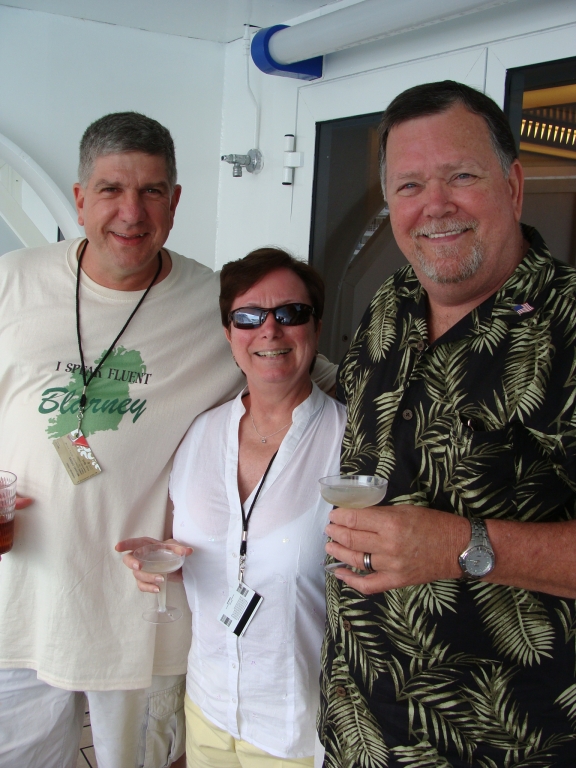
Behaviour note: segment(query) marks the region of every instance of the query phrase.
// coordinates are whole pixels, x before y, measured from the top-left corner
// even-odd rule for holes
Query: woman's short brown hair
[[[308,264],[295,258],[285,251],[274,247],[266,247],[251,251],[248,255],[241,259],[227,263],[223,268],[220,275],[220,282],[221,288],[219,302],[223,327],[229,328],[230,324],[228,317],[233,303],[237,297],[245,293],[267,275],[279,269],[288,269],[295,273],[302,281],[308,293],[311,305],[314,309],[314,320],[316,327],[322,316],[324,307],[324,284],[322,278],[317,271]]]

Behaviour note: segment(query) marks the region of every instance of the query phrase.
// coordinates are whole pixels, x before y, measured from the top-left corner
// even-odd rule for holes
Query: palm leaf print
[[[383,739],[380,728],[362,695],[349,675],[346,663],[341,655],[334,660],[328,694],[334,703],[330,712],[330,722],[324,725],[340,734],[345,734],[345,742],[340,744],[341,751],[340,755],[332,754],[329,759],[333,762],[325,762],[326,766],[330,765],[339,768],[357,766],[361,768],[388,768],[389,750]]]
[[[394,747],[391,751],[400,763],[407,766],[407,768],[452,768],[451,764],[443,757],[439,754],[437,749],[426,740],[412,746],[406,746]]]
[[[568,348],[573,344],[576,337],[573,320],[576,309],[576,303],[573,297],[558,295],[553,303],[548,304],[546,308],[555,323],[563,325],[565,330],[564,336],[566,345]]]
[[[326,577],[326,614],[327,628],[329,628],[330,634],[333,639],[337,637],[339,618],[339,602],[340,598],[341,582],[334,577]]]
[[[486,429],[493,430],[504,428],[510,421],[512,413],[508,411],[506,402],[500,397],[499,393],[494,391],[492,395],[494,401],[495,411],[489,408],[484,401],[479,404],[479,415],[481,419],[486,425]],[[471,415],[475,415],[473,412]]]
[[[552,359],[550,355],[551,335],[549,324],[530,320],[518,327],[512,328],[509,332],[511,343],[502,379],[506,404],[508,413],[517,413],[521,419],[532,414],[545,402],[546,389],[549,378]]]
[[[421,375],[425,372],[424,384],[428,395],[432,402],[438,403],[457,409],[460,403],[464,398],[464,383],[468,353],[466,346],[462,344],[454,345],[447,344],[441,346],[434,358],[426,360],[425,370],[416,369],[415,375]]]
[[[409,731],[411,738],[420,733],[429,738],[433,736],[438,747],[454,746],[462,758],[465,754],[470,761],[476,743],[471,737],[474,726],[472,711],[466,697],[453,688],[455,667],[464,661],[466,657],[454,658],[443,664],[437,664],[433,667],[413,674],[406,679],[399,659],[392,659],[389,669],[395,684],[397,700],[406,702],[408,706]]]
[[[562,276],[557,282],[558,299],[557,314],[557,319],[565,323],[565,340],[566,346],[572,346],[576,340],[576,329],[573,322],[572,322],[576,312],[576,277],[572,270],[566,270]]]
[[[472,673],[475,687],[466,686],[464,690],[476,715],[476,734],[478,739],[505,750],[521,750],[526,748],[527,743],[533,744],[537,736],[529,735],[527,715],[522,719],[510,683],[514,675],[514,670],[505,670],[501,665],[489,664]]]
[[[542,657],[550,658],[554,637],[554,631],[546,610],[535,593],[500,585],[480,582],[469,585],[480,608],[482,618],[486,625],[498,652],[520,665],[525,666],[540,662]]]
[[[539,253],[533,248],[530,253],[530,259],[525,258],[521,261],[513,275],[496,295],[496,304],[513,304],[525,302],[529,297],[541,292],[551,281],[554,275],[554,266],[549,258],[549,254],[542,248],[543,253]]]
[[[556,436],[567,447],[574,447],[576,444],[576,410],[574,406],[576,401],[576,348],[573,354],[569,375],[564,387],[566,391],[566,399],[562,406],[554,423],[558,433]],[[561,450],[564,446],[561,443]]]
[[[564,630],[565,642],[568,643],[573,642],[576,650],[576,613],[573,601],[570,605],[564,600],[560,600],[560,606],[556,610],[562,624]],[[576,666],[575,664],[574,674],[576,677]]]
[[[541,728],[530,730],[527,714],[522,718],[510,684],[514,670],[505,671],[501,665],[491,665],[472,675],[477,687],[466,689],[471,704],[476,714],[479,727],[477,736],[485,743],[504,750],[503,766],[511,768],[537,768],[551,768],[555,747],[571,739],[571,735],[555,734],[544,741]]]
[[[376,409],[378,450],[378,462],[376,474],[385,477],[389,477],[395,466],[395,455],[393,443],[390,439],[390,433],[393,421],[395,417],[398,406],[403,394],[403,390],[397,390],[390,392],[386,392],[376,398],[374,402]]]
[[[441,617],[444,609],[456,613],[456,603],[459,592],[459,584],[454,580],[442,580],[413,587],[415,600],[419,602],[423,611],[431,614],[438,613]]]
[[[377,362],[386,356],[396,337],[396,327],[397,301],[393,291],[387,290],[388,286],[393,284],[394,277],[387,280],[376,294],[370,306],[371,320],[368,328],[367,347],[370,358],[373,362]]]
[[[506,442],[481,444],[472,451],[468,450],[465,442],[460,444],[455,440],[448,449],[453,457],[453,469],[448,467],[443,489],[450,494],[450,500],[456,512],[465,516],[504,517],[510,513],[510,501],[508,497],[501,498],[500,488],[495,485],[491,476],[495,462],[499,460],[505,461],[509,453],[509,446]]]
[[[572,684],[556,699],[555,703],[557,703],[567,711],[567,715],[574,729],[576,729],[576,684]]]
[[[407,587],[386,592],[382,596],[383,602],[378,605],[381,616],[381,624],[387,635],[388,639],[397,650],[411,657],[411,665],[420,666],[422,661],[434,660],[441,662],[447,654],[449,646],[444,643],[435,643],[435,628],[433,622],[429,622],[429,616],[421,610],[418,602],[419,592],[419,587]]]
[[[414,356],[413,351],[419,341],[427,337],[427,331],[425,322],[423,318],[410,316],[403,322],[398,347],[398,351],[401,355],[396,381],[396,386],[403,386],[410,374],[413,363]]]
[[[366,430],[362,424],[362,403],[365,389],[370,379],[370,371],[365,371],[359,376],[354,394],[348,401],[347,424],[343,441],[341,463],[345,472],[358,472],[363,462],[371,458],[376,458],[378,454],[376,447],[369,442]]]
[[[503,319],[497,317],[479,324],[470,343],[470,350],[478,355],[484,352],[493,355],[503,341],[506,337],[509,328]]]
[[[351,670],[355,668],[359,671],[364,685],[370,691],[375,680],[387,671],[387,661],[386,656],[382,655],[379,639],[379,629],[373,619],[366,618],[370,615],[368,611],[359,609],[354,598],[343,599],[341,602],[340,615],[341,626],[344,650]]]

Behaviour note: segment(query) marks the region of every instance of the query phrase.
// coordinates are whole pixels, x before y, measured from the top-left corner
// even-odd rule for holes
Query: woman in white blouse
[[[339,450],[345,423],[345,408],[316,388],[310,377],[317,350],[324,300],[323,281],[312,268],[277,249],[266,248],[226,265],[222,271],[220,304],[223,324],[234,358],[248,380],[245,390],[235,399],[196,418],[176,454],[169,488],[174,505],[174,539],[193,548],[183,567],[184,584],[191,610],[193,639],[188,662],[186,708],[186,753],[189,768],[205,767],[313,765],[316,711],[319,698],[320,651],[324,626],[324,531],[330,507],[319,495],[318,478],[339,472]],[[156,591],[153,575],[134,571],[141,591]],[[262,600],[253,613],[236,603],[225,610],[226,599],[233,594],[245,597],[252,607]],[[127,554],[125,563],[133,569],[136,560]]]

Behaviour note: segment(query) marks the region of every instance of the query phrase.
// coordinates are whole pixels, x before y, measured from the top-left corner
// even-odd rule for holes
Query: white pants
[[[323,768],[324,762],[325,750],[319,739],[316,733],[315,742],[314,764],[314,768]]]
[[[151,688],[128,691],[97,691],[77,692],[60,689],[39,681],[33,669],[0,670],[0,768],[76,768],[87,697],[89,705],[94,747],[99,768],[166,768],[183,753],[185,744],[183,700],[186,676],[154,676]]]

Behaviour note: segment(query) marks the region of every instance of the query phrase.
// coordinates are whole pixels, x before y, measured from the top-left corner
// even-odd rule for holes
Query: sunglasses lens
[[[257,308],[241,308],[230,313],[230,318],[234,326],[241,329],[251,329],[259,327],[263,321],[263,311]]]
[[[275,309],[275,317],[277,322],[283,325],[293,326],[307,323],[309,320],[313,309],[307,305],[296,303],[293,304],[288,304]]]
[[[245,307],[234,310],[229,314],[229,320],[233,323],[234,327],[241,329],[254,329],[259,327],[264,323],[269,312],[272,311],[277,322],[282,325],[291,326],[306,324],[313,313],[313,308],[305,304],[295,303],[291,303],[269,310],[256,307]]]

